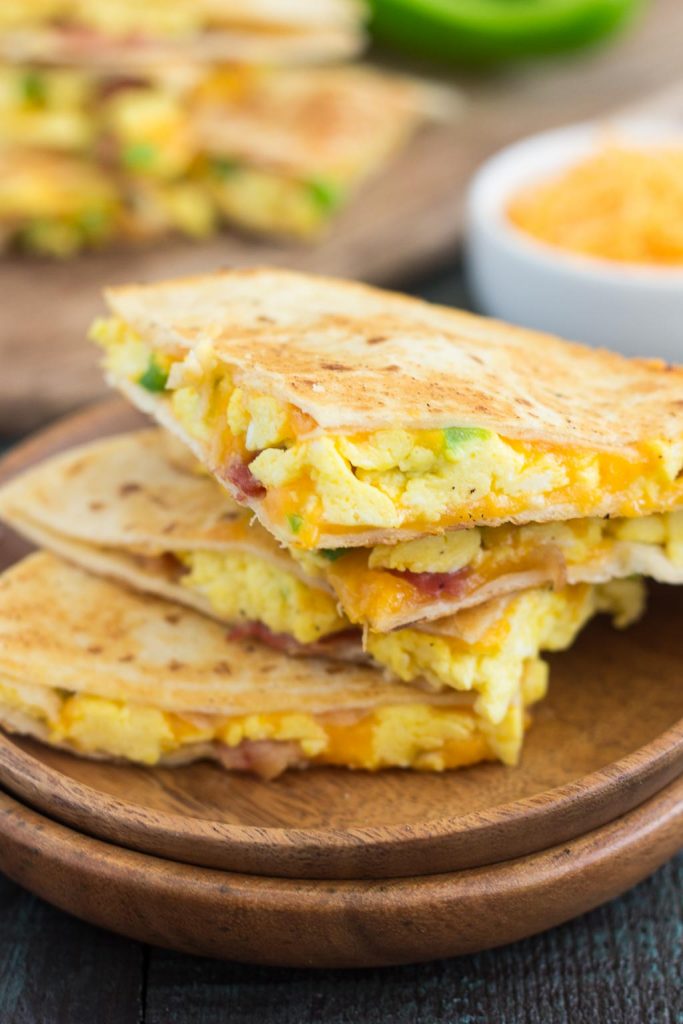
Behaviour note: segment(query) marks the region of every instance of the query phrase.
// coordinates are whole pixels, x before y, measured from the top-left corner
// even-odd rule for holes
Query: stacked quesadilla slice
[[[136,242],[177,232],[202,239],[225,223],[261,233],[310,238],[320,235],[366,180],[379,173],[424,118],[445,108],[441,94],[415,82],[355,64],[338,62],[357,54],[363,43],[363,9],[353,0],[292,4],[278,0],[210,0],[140,5],[129,0],[56,0],[45,3],[11,4],[0,13],[0,232],[3,243],[60,256],[119,240]]]
[[[374,770],[393,766],[434,772],[491,759],[515,761],[524,727],[523,699],[535,697],[532,686],[495,726],[475,714],[470,696],[452,691],[440,695],[386,682],[371,668],[310,659],[295,659],[250,642],[231,640],[218,623],[162,599],[139,596],[127,588],[86,573],[47,553],[32,555],[0,578],[0,722],[4,727],[84,756],[152,765],[214,759],[230,770],[249,771],[270,779],[288,768],[319,764]]]
[[[306,573],[299,561],[283,548],[194,463],[180,444],[160,431],[143,431],[95,442],[70,451],[35,468],[0,491],[0,515],[26,538],[81,567],[143,592],[162,596],[193,608],[226,624],[231,639],[251,639],[291,655],[358,662],[371,660],[389,678],[417,681],[422,690],[454,690],[471,694],[475,711],[498,726],[523,689],[543,695],[547,672],[539,654],[568,647],[586,621],[599,612],[609,612],[618,625],[625,625],[641,612],[643,591],[636,581],[611,582],[599,587],[576,585],[555,592],[537,589],[490,601],[435,622],[418,619],[408,627],[385,633],[366,631],[364,655],[362,629],[348,621],[330,585],[322,577]]]

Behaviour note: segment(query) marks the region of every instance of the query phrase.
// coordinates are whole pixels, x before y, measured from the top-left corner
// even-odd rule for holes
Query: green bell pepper
[[[460,63],[483,64],[550,54],[575,49],[604,37],[628,20],[644,0],[370,0],[372,33],[378,41],[420,57]]]

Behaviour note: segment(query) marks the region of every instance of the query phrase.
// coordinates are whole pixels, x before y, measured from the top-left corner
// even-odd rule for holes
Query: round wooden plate
[[[647,618],[635,628],[619,634],[605,623],[594,623],[571,651],[553,659],[550,696],[537,710],[520,768],[513,770],[492,764],[438,776],[391,772],[374,775],[322,769],[289,774],[273,784],[225,773],[212,764],[154,770],[82,760],[18,737],[0,736],[0,782],[25,802],[79,830],[126,847],[193,864],[264,875],[306,878],[374,878],[431,874],[484,865],[530,854],[577,837],[610,821],[648,799],[683,771],[683,689],[680,682],[682,588],[657,588]],[[19,447],[0,464],[0,482],[51,453],[93,438],[140,425],[142,419],[117,399],[66,420]],[[10,564],[23,550],[18,538],[6,531],[0,537],[0,567]]]
[[[678,779],[629,814],[566,844],[502,864],[427,877],[380,880],[315,881],[248,876],[182,864],[130,851],[83,835],[43,817],[0,791],[0,871],[45,899],[85,920],[135,939],[189,953],[241,961],[295,967],[362,967],[414,962],[463,954],[514,941],[568,920],[619,894],[654,870],[677,850],[683,833],[683,778]]]

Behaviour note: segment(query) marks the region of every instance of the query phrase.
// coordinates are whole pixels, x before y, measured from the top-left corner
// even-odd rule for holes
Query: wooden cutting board
[[[670,86],[681,76],[681,41],[683,37],[683,4],[678,0],[653,0],[639,24],[609,47],[562,61],[548,62],[498,73],[492,77],[459,82],[467,101],[459,121],[426,129],[382,177],[370,185],[339,221],[329,238],[315,247],[273,245],[226,234],[205,244],[176,241],[146,249],[93,254],[65,263],[20,259],[0,261],[0,434],[16,435],[103,393],[96,352],[84,340],[88,324],[100,308],[100,289],[107,283],[148,280],[207,271],[224,266],[270,263],[358,278],[384,284],[403,283],[456,252],[462,227],[463,198],[468,180],[481,160],[504,144],[534,131],[609,112]]]

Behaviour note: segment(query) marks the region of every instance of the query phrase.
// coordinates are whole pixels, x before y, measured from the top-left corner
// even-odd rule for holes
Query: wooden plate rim
[[[678,851],[683,830],[683,778],[679,778],[633,811],[566,844],[494,865],[426,877],[328,882],[251,876],[188,865],[121,848],[82,834],[42,816],[0,790],[0,869],[16,882],[78,917],[136,939],[188,952],[243,961],[295,967],[350,967],[398,964],[474,952],[524,938],[582,914],[635,885]]]
[[[118,799],[45,765],[3,736],[0,743],[0,781],[30,803],[86,831],[138,849],[186,860],[185,842],[192,840],[192,863],[255,873],[298,877],[304,867],[325,878],[361,877],[370,870],[375,877],[415,873],[415,863],[423,862],[425,875],[532,853],[607,823],[650,797],[683,771],[683,718],[656,739],[616,761],[567,784],[482,811],[412,823],[372,826],[296,828],[242,825],[171,813]],[[103,436],[127,420],[132,424],[143,422],[121,399],[114,398],[62,419],[15,447],[0,462],[0,482],[55,450],[86,437]],[[399,846],[403,852],[399,863],[381,863],[381,855]],[[309,854],[325,851],[317,868],[306,862]],[[364,857],[373,867],[363,867]]]

